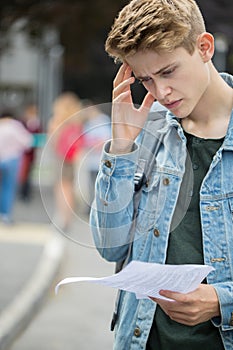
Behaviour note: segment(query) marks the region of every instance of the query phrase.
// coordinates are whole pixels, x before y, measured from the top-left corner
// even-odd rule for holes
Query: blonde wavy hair
[[[81,111],[83,107],[82,102],[78,96],[74,93],[69,91],[63,93],[54,101],[53,106],[53,113],[52,117],[49,122],[48,127],[48,131],[50,134],[54,132],[58,127],[61,127],[67,123],[72,122],[78,122],[78,121],[82,122],[82,116],[80,112]]]
[[[109,55],[113,57],[117,60],[123,61],[126,57],[135,53],[140,50],[144,50],[151,49],[157,52],[166,51],[170,52],[179,47],[183,47],[191,54],[193,53],[197,38],[201,33],[205,32],[205,24],[199,8],[194,0],[133,0],[122,9],[116,18],[106,41],[105,48]]]

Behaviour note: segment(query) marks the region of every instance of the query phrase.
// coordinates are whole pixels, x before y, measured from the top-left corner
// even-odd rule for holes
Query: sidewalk
[[[26,204],[19,202],[16,205],[15,225],[7,226],[0,223],[0,255],[1,259],[0,270],[1,289],[0,296],[0,350],[6,350],[14,340],[28,325],[44,301],[59,269],[65,246],[64,241],[61,236],[53,230],[43,210],[38,192],[32,202]],[[34,223],[35,219],[35,215],[39,223]]]
[[[88,220],[78,220],[74,224],[73,237],[75,241],[56,232],[52,227],[40,197],[40,193],[37,191],[29,204],[17,202],[15,219],[16,223],[12,227],[0,226],[0,254],[1,259],[0,270],[1,285],[0,302],[0,350],[84,350],[97,349],[108,350],[112,349],[113,334],[110,330],[110,324],[116,296],[116,290],[102,286],[92,285],[86,283],[60,287],[57,297],[54,292],[55,285],[62,279],[69,276],[91,276],[98,277],[110,275],[114,272],[114,264],[106,262],[98,254],[91,241],[91,235]],[[47,203],[49,208],[53,205],[52,201]],[[50,199],[50,194],[46,192]]]

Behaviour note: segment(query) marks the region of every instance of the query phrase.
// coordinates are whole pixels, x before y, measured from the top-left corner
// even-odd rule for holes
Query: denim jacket
[[[207,277],[208,283],[213,285],[219,298],[221,316],[211,320],[219,330],[226,350],[232,350],[233,346],[233,110],[226,135],[222,145],[215,155],[200,188],[200,208],[202,229],[204,260],[205,264],[213,266],[214,270]],[[159,149],[154,168],[149,183],[143,185],[139,206],[135,234],[130,259],[164,264],[166,259],[166,253],[172,219],[177,202],[181,183],[185,171],[186,149],[186,139],[178,120],[168,111],[166,118],[166,126],[159,132],[164,133],[163,144]],[[130,240],[129,235],[133,212],[134,174],[137,168],[139,146],[136,142],[131,152],[123,155],[114,155],[108,153],[109,142],[104,146],[99,172],[96,183],[96,193],[90,216],[90,222],[96,247],[103,258],[116,262],[126,258]],[[156,304],[148,299],[137,300],[133,293],[121,292],[119,307],[119,316],[116,324],[115,345],[114,349],[119,350],[129,349],[134,350],[145,349],[147,341],[153,320]],[[229,85],[233,87],[233,77],[227,74],[221,75]]]

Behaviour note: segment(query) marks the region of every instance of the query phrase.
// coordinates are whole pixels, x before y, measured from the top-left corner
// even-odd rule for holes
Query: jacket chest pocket
[[[143,211],[153,218],[153,223],[157,222],[162,217],[168,222],[170,215],[177,200],[180,186],[181,178],[177,174],[173,174],[168,171],[158,172],[153,172],[147,184],[143,186],[142,190],[141,199],[139,205],[139,210]]]
[[[154,216],[158,216],[161,212],[165,204],[167,197],[167,191],[168,187],[170,184],[170,179],[167,175],[159,173],[152,173],[152,174],[147,183],[143,186],[142,190],[141,199],[139,205],[139,209],[143,210],[147,213],[154,214]]]

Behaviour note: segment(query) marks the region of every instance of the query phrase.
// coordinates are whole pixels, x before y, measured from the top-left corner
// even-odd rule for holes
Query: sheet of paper
[[[158,294],[161,289],[174,291],[184,293],[190,292],[196,289],[203,280],[214,268],[207,265],[166,265],[136,261],[132,261],[122,270],[119,273],[106,277],[95,278],[91,277],[72,277],[64,279],[58,283],[55,289],[56,293],[57,293],[60,286],[65,284],[77,282],[89,282],[104,285],[134,293],[138,299],[151,297],[164,298]]]

